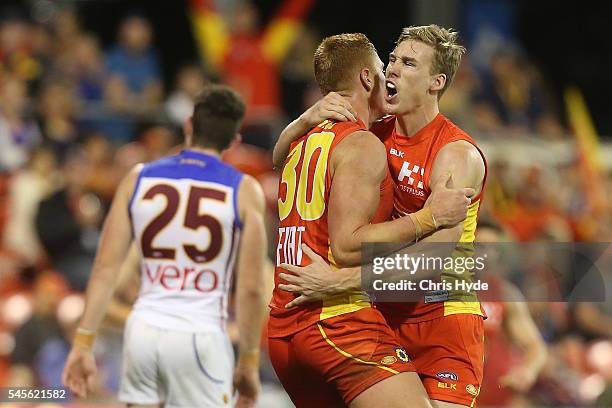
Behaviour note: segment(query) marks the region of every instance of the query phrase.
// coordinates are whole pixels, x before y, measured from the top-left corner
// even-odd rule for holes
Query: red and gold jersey
[[[269,337],[282,337],[296,332],[315,322],[371,306],[368,297],[360,291],[351,292],[289,310],[284,306],[296,297],[290,293],[278,289],[278,284],[283,282],[277,275],[284,271],[278,265],[285,263],[297,265],[305,265],[309,263],[301,249],[301,244],[306,244],[335,268],[335,264],[330,247],[328,228],[328,201],[332,178],[329,165],[332,152],[339,142],[356,131],[366,131],[367,127],[361,122],[335,122],[326,120],[302,137],[291,144],[289,154],[284,163],[279,184],[279,193],[278,206],[280,223],[276,251],[275,286],[270,306]],[[386,221],[390,216],[392,210],[393,184],[389,174],[381,185],[381,201],[372,222]]]
[[[371,130],[382,140],[386,147],[389,168],[395,185],[393,219],[422,209],[431,192],[430,187],[430,178],[434,161],[439,151],[447,144],[461,140],[469,142],[479,150],[485,162],[485,181],[486,179],[486,159],[472,138],[440,113],[432,121],[412,137],[405,137],[396,132],[396,117],[392,116],[385,118],[374,125]],[[449,301],[445,294],[436,294],[430,303],[382,303],[377,306],[386,314],[402,318],[410,322],[424,321],[453,314],[466,313],[484,315],[478,301]],[[474,241],[478,213],[484,190],[484,180],[483,189],[476,197],[472,198],[472,203],[469,207],[467,217],[463,224],[463,230],[459,243],[470,243]],[[452,276],[443,276],[444,279]]]

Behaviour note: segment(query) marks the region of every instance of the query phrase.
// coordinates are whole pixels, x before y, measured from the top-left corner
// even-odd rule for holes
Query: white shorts
[[[234,363],[234,354],[226,333],[195,333],[172,331],[151,326],[132,316],[128,321],[124,335],[124,344],[122,374],[119,396],[120,401],[127,404],[160,404],[166,407],[230,407],[232,402],[232,382]]]

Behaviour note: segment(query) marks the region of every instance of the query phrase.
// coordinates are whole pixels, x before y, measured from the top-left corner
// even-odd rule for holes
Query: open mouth
[[[385,85],[386,89],[386,93],[387,99],[391,99],[395,96],[397,95],[397,90],[395,84],[391,83],[393,82],[386,81]]]

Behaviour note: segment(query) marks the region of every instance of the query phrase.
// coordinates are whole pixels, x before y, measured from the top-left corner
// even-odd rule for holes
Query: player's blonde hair
[[[339,91],[347,89],[351,86],[351,81],[357,71],[365,67],[372,68],[374,58],[377,54],[375,47],[363,33],[350,33],[330,36],[325,38],[316,49],[314,56],[314,65],[315,77],[322,93],[326,94],[333,91]]]
[[[403,29],[396,43],[398,46],[402,41],[411,40],[422,42],[430,46],[434,49],[433,59],[430,69],[431,74],[435,74],[442,73],[446,75],[446,81],[444,86],[438,94],[438,100],[450,85],[459,67],[462,57],[466,51],[465,47],[458,43],[458,33],[452,29],[447,29],[434,24],[424,26],[411,26]]]

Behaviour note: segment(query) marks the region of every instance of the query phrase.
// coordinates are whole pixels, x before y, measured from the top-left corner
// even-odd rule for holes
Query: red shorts
[[[394,321],[392,317],[387,320],[409,354],[416,369],[431,400],[437,400],[475,407],[483,376],[484,350],[484,335],[483,318],[477,315],[469,314],[455,314],[423,322],[409,323]]]
[[[283,386],[297,408],[306,407],[331,407],[347,405],[362,392],[382,380],[402,372],[416,372],[410,360],[379,311],[373,308],[366,308],[358,311],[323,320],[292,335],[280,338],[268,337],[270,359]]]

